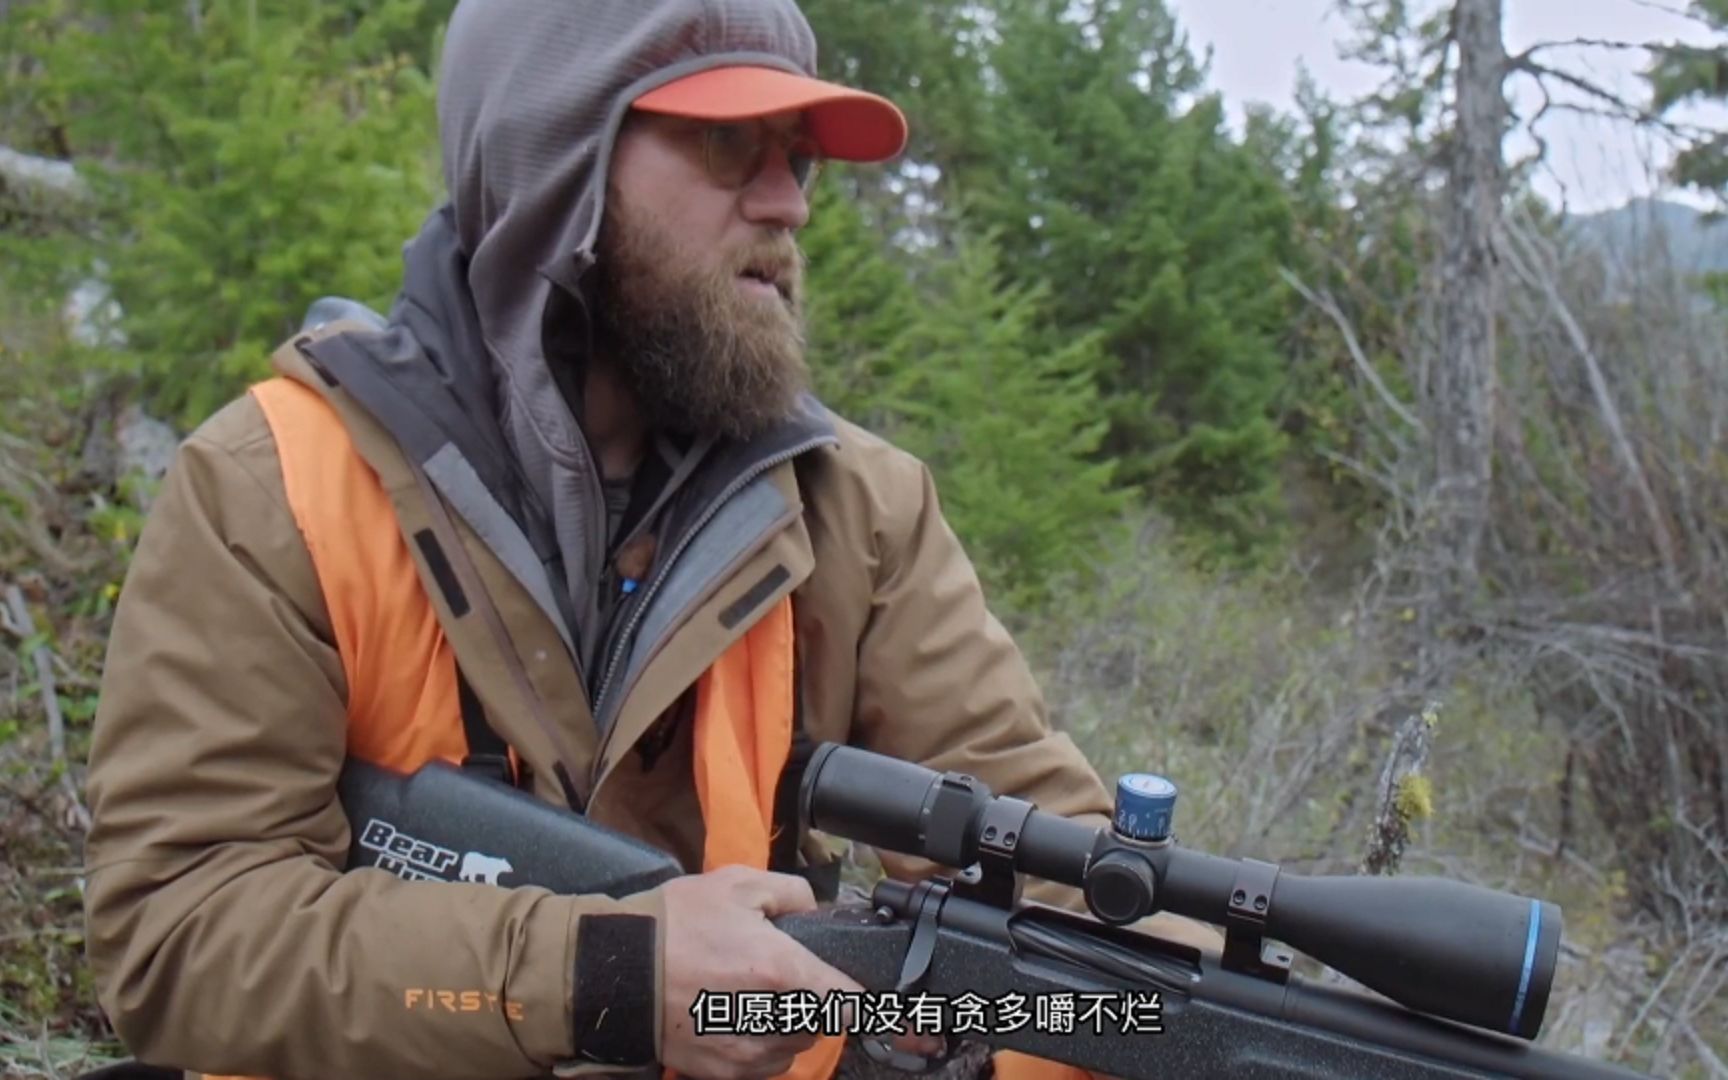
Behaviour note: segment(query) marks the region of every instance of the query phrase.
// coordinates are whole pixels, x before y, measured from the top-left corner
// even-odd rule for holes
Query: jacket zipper
[[[607,694],[625,652],[645,612],[682,554],[707,524],[736,493],[763,473],[816,447],[834,442],[831,437],[826,436],[809,440],[765,459],[733,480],[683,535],[630,612],[623,631],[614,643],[601,681],[596,692],[594,716],[604,717]],[[604,750],[615,724],[608,722],[600,751],[594,758],[596,769],[605,756]]]

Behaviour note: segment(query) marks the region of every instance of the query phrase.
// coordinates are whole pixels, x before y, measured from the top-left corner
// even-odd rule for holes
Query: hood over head
[[[600,229],[613,142],[626,112],[638,98],[645,109],[711,117],[760,115],[787,106],[811,106],[812,130],[830,156],[877,161],[900,151],[905,122],[886,100],[816,81],[817,48],[813,32],[794,0],[461,0],[452,17],[441,62],[438,108],[444,176],[483,334],[505,384],[499,388],[506,412],[523,412],[554,453],[579,454],[542,356],[547,333],[567,334],[569,306],[556,304],[558,326],[544,325],[556,291],[580,301]]]

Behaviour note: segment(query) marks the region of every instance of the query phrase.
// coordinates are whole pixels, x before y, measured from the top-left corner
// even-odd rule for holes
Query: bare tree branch
[[[1349,322],[1330,295],[1318,295],[1287,269],[1280,268],[1280,276],[1302,296],[1331,319],[1344,337],[1346,346],[1359,371],[1375,390],[1385,405],[1405,423],[1418,431],[1424,429],[1421,421],[1392,394],[1367,358]]]
[[[1695,134],[1700,128],[1689,132],[1686,126],[1674,123],[1642,106],[1636,105],[1580,76],[1527,59],[1507,64],[1508,73],[1522,72],[1537,78],[1551,78],[1611,107],[1605,115],[1615,118],[1659,128],[1683,139]]]
[[[0,494],[8,495],[21,509],[17,515],[0,503],[0,538],[10,534],[23,543],[57,574],[70,577],[87,571],[94,563],[90,557],[76,557],[63,550],[54,538],[43,519],[41,504],[48,486],[46,481],[14,460],[9,453],[0,452]]]
[[[1436,712],[1432,702],[1421,713],[1408,717],[1400,727],[1379,779],[1375,814],[1370,828],[1369,845],[1355,872],[1366,875],[1396,873],[1401,863],[1413,820],[1427,811],[1415,805],[1425,800],[1412,794],[1416,786],[1424,782],[1423,773],[1431,745]]]
[[[1549,146],[1547,140],[1538,130],[1539,123],[1555,104],[1547,84],[1539,79],[1536,81],[1538,90],[1542,97],[1542,104],[1535,114],[1525,124],[1527,130],[1536,145],[1536,150],[1528,162],[1532,164],[1548,161],[1549,155]],[[1522,168],[1526,161],[1520,161],[1517,167]]]
[[[1636,124],[1647,122],[1642,113],[1635,115],[1623,109],[1599,108],[1572,102],[1555,102],[1545,110]],[[1683,142],[1687,142],[1716,134],[1710,129],[1700,125],[1665,120],[1659,122],[1649,121],[1653,126],[1659,129],[1666,135]],[[1535,123],[1534,117],[1528,123]]]
[[[64,723],[57,690],[51,652],[46,644],[36,644],[31,656],[36,668],[42,701],[48,725],[51,759],[57,766],[65,760]],[[36,635],[36,627],[21,590],[16,584],[9,584],[3,592],[11,623],[23,627],[27,639]]]
[[[1710,1047],[1699,1034],[1694,1026],[1689,1022],[1681,1025],[1681,1030],[1699,1059],[1708,1069],[1711,1080],[1728,1080],[1728,1065]]]
[[[1538,269],[1532,238],[1515,220],[1504,223],[1506,234],[1515,241],[1513,247],[1521,250],[1508,250],[1509,262],[1528,284],[1542,291],[1584,365],[1597,404],[1612,440],[1640,497],[1671,587],[1677,588],[1678,571],[1673,539],[1659,510],[1648,480],[1628,437],[1624,423],[1610,393],[1600,365],[1585,334],[1555,286],[1553,276]]]
[[[1537,42],[1510,58],[1513,67],[1519,66],[1539,51],[1563,48],[1597,48],[1615,50],[1648,50],[1655,47],[1655,43],[1645,43],[1589,38],[1574,38],[1570,39]]]

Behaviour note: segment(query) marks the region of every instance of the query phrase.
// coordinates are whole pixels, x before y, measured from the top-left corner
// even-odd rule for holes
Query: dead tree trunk
[[[1436,653],[1458,633],[1479,581],[1479,557],[1490,509],[1493,400],[1496,368],[1495,332],[1498,292],[1495,255],[1506,179],[1502,143],[1509,117],[1502,84],[1508,69],[1502,34],[1502,0],[1456,0],[1452,16],[1452,41],[1457,51],[1456,116],[1447,171],[1447,220],[1441,252],[1435,344],[1422,403],[1424,423],[1431,441],[1422,563],[1423,588],[1422,665],[1424,678],[1432,673]]]

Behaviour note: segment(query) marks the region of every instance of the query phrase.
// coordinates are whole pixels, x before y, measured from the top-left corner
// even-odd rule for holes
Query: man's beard
[[[594,311],[596,346],[615,369],[650,425],[687,433],[747,440],[790,415],[809,381],[802,313],[802,258],[789,233],[768,234],[729,257],[716,269],[703,271],[700,253],[688,251],[656,217],[627,223],[613,214],[610,201],[598,242]],[[778,301],[751,294],[738,281],[744,267],[775,266],[782,295]]]

